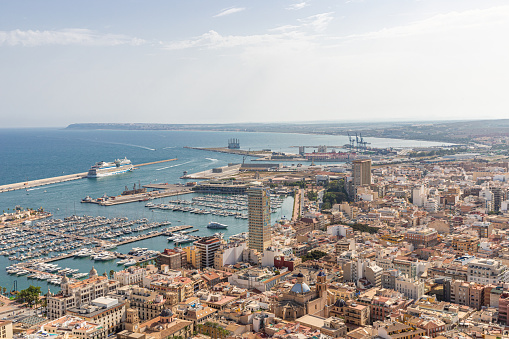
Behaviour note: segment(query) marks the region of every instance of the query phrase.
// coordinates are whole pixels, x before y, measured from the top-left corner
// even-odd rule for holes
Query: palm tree
[[[114,275],[115,271],[112,269],[111,271],[110,269],[109,275],[110,279],[112,279]]]
[[[3,294],[5,295],[7,291],[7,289],[8,288],[4,287],[1,289],[3,290]]]

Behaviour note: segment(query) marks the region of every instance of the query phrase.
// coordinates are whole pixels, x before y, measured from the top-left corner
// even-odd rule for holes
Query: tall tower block
[[[249,235],[248,239],[249,241],[248,245],[250,249],[255,249],[261,253],[268,247],[271,245],[270,202],[269,189],[264,187],[252,187],[247,190],[248,196],[248,215]]]
[[[372,181],[371,176],[371,159],[361,159],[353,161],[353,173],[354,187],[356,188],[360,186],[367,185],[371,185]]]

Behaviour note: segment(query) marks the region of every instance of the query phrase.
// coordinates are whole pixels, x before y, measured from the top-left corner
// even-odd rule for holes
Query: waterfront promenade
[[[79,173],[61,176],[54,177],[35,180],[21,182],[4,185],[0,185],[0,193],[11,191],[26,189],[47,185],[64,182],[82,179],[86,177],[88,172]],[[171,159],[157,161],[134,165],[135,168],[149,165],[161,163],[178,160],[179,159],[175,158]]]

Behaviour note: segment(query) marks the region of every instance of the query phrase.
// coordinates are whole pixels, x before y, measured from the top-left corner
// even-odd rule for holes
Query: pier
[[[181,179],[221,179],[231,177],[236,175],[240,173],[241,164],[234,164],[236,165],[226,166],[220,167],[204,171],[191,174],[187,174],[181,177]]]
[[[97,204],[103,206],[110,206],[134,202],[145,201],[173,196],[182,195],[192,193],[191,187],[175,185],[162,185],[159,184],[155,185],[148,185],[143,187],[152,187],[157,186],[154,188],[165,187],[165,189],[152,191],[143,193],[125,195],[113,196],[105,198],[89,199],[83,199],[81,203],[92,203]]]
[[[4,185],[0,185],[0,193],[18,190],[26,189],[53,184],[82,179],[87,177],[87,172],[78,173],[67,175],[35,180],[21,182]],[[134,165],[135,168],[149,165],[178,160],[179,159],[175,158],[171,159],[157,161]]]

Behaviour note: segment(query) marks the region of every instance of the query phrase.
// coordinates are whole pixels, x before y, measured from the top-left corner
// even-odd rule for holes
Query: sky
[[[505,0],[302,0],[211,1],[181,0],[44,1],[0,0],[0,127],[59,127],[74,123],[104,122],[143,123],[196,123],[441,120],[509,118],[509,97],[507,93],[509,74],[509,3]]]

